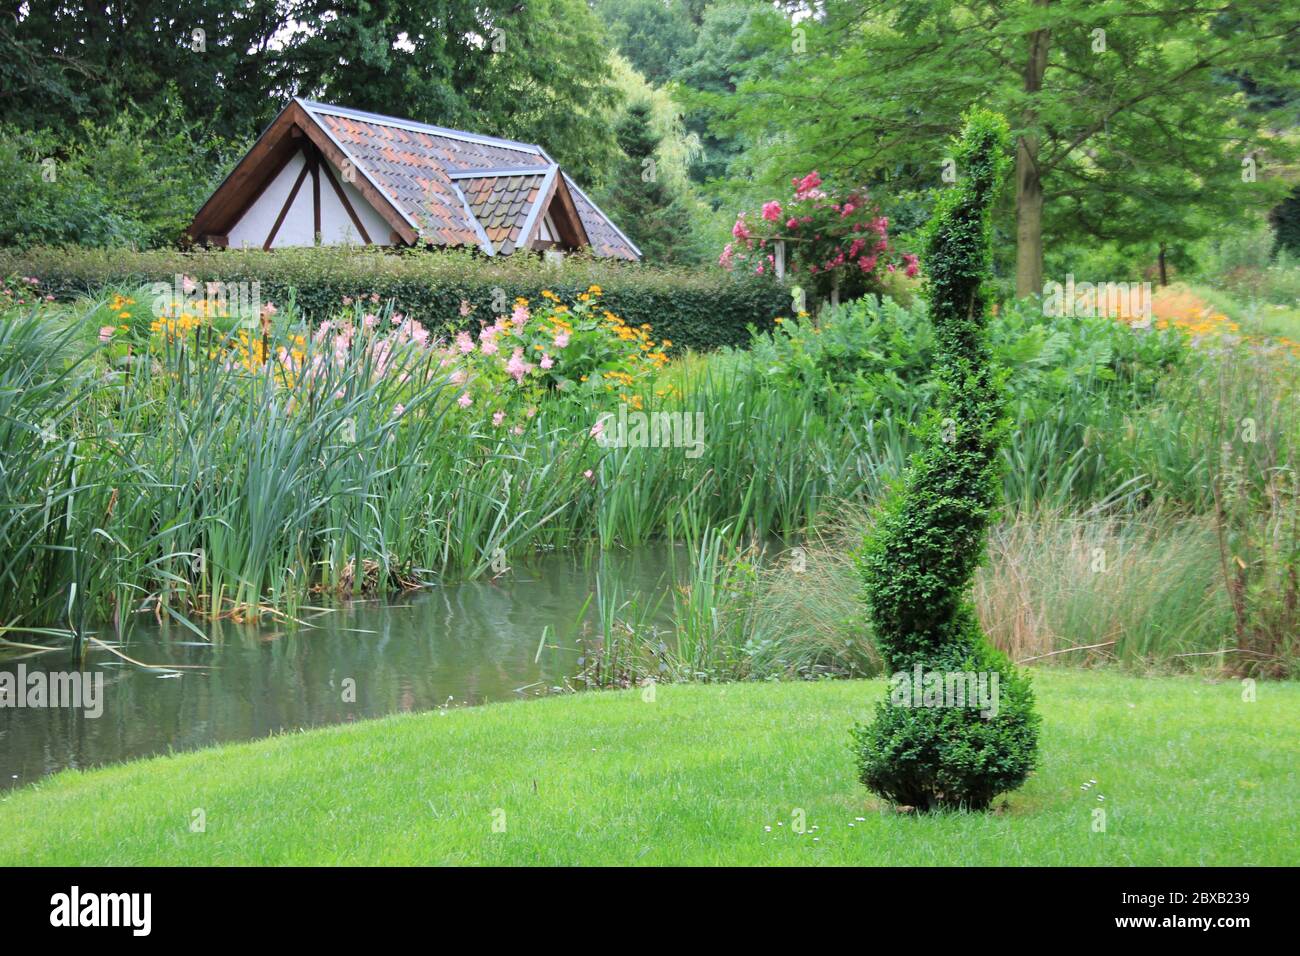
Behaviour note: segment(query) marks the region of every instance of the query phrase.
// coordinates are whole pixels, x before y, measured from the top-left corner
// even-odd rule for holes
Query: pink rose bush
[[[756,221],[742,211],[732,229],[732,238],[719,257],[719,265],[729,270],[744,270],[761,276],[774,273],[776,266],[776,242],[784,242],[786,274],[823,295],[838,283],[843,295],[851,296],[867,291],[879,291],[881,274],[901,268],[910,279],[919,273],[918,257],[909,253],[899,255],[890,241],[888,217],[881,215],[863,187],[855,187],[839,194],[828,191],[816,170],[792,181],[793,192],[789,200],[765,202]]]

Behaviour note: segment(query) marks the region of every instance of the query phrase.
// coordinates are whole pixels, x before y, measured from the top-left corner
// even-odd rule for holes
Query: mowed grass
[[[1295,865],[1300,859],[1300,683],[1260,683],[1256,702],[1243,702],[1241,683],[1190,678],[1140,678],[1097,672],[1042,668],[1034,677],[1044,721],[1040,770],[995,813],[918,816],[883,807],[856,782],[847,729],[885,692],[883,681],[661,686],[649,703],[641,691],[596,693],[384,719],[91,771],[65,773],[0,800],[0,864],[408,864]],[[195,809],[204,813],[204,833],[190,830]],[[1105,831],[1095,832],[1097,809],[1105,810]],[[798,810],[806,817],[807,832],[795,832]]]

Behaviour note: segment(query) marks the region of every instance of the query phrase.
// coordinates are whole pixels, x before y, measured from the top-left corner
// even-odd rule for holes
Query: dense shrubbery
[[[240,154],[237,146],[192,130],[178,112],[146,117],[125,111],[109,124],[99,126],[86,122],[66,136],[49,131],[0,130],[0,178],[7,186],[0,194],[0,247],[24,248],[37,245],[78,244],[90,247],[150,247],[177,243],[197,208]]]
[[[283,304],[293,299],[299,311],[317,322],[330,314],[347,297],[357,298],[377,294],[436,333],[450,329],[465,301],[481,315],[508,312],[517,297],[538,301],[543,290],[552,290],[571,306],[593,284],[604,289],[604,305],[634,327],[649,324],[657,338],[671,340],[675,349],[709,349],[748,342],[747,327],[770,328],[773,318],[790,314],[790,291],[770,279],[731,276],[717,269],[661,269],[582,257],[568,257],[560,267],[526,256],[492,259],[461,251],[390,253],[337,248],[250,250],[128,252],[119,250],[37,249],[26,253],[0,252],[0,273],[38,277],[43,289],[63,299],[104,289],[158,281],[172,283],[177,275],[188,274],[202,282],[260,282],[261,298]]]
[[[789,388],[813,390],[828,403],[841,396],[867,406],[883,400],[893,405],[933,399],[936,335],[924,300],[907,309],[888,299],[881,303],[865,298],[826,312],[815,321],[805,317],[780,320],[771,334],[756,336],[751,348],[756,362],[768,368],[774,380]],[[1080,318],[1065,322],[1050,320],[1034,303],[1024,302],[1002,309],[989,319],[988,334],[995,363],[1015,371],[1008,382],[1013,405],[1024,401],[1028,407],[1014,410],[1020,422],[1069,393],[1081,379],[1133,390],[1135,402],[1152,395],[1162,375],[1191,361],[1184,336],[1176,329],[1131,329],[1109,318]]]

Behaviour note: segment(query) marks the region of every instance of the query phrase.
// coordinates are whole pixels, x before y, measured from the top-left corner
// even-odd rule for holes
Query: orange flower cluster
[[[1262,337],[1241,333],[1241,326],[1224,314],[1213,310],[1204,300],[1186,288],[1172,286],[1160,289],[1152,298],[1152,325],[1158,329],[1178,328],[1184,331],[1195,339],[1213,339],[1228,335],[1241,337],[1245,341],[1259,345],[1280,345],[1300,358],[1300,343],[1287,337]],[[1121,313],[1114,317],[1131,326],[1141,318]]]

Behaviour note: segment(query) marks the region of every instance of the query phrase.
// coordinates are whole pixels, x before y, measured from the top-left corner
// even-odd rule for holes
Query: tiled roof
[[[591,201],[566,173],[564,177],[568,185],[580,218],[587,233],[594,255],[601,257],[640,260],[640,253],[631,242]]]
[[[532,228],[538,217],[533,208],[547,191],[546,174],[558,168],[540,147],[307,101],[298,101],[381,192],[385,194],[423,240],[440,245],[477,245],[490,254],[510,254],[521,240],[524,227]],[[638,259],[640,254],[565,174],[576,207],[597,256]]]
[[[518,244],[523,227],[533,207],[541,197],[546,177],[544,173],[527,175],[494,175],[458,178],[455,183],[460,188],[471,211],[483,229],[498,254],[510,254]]]

